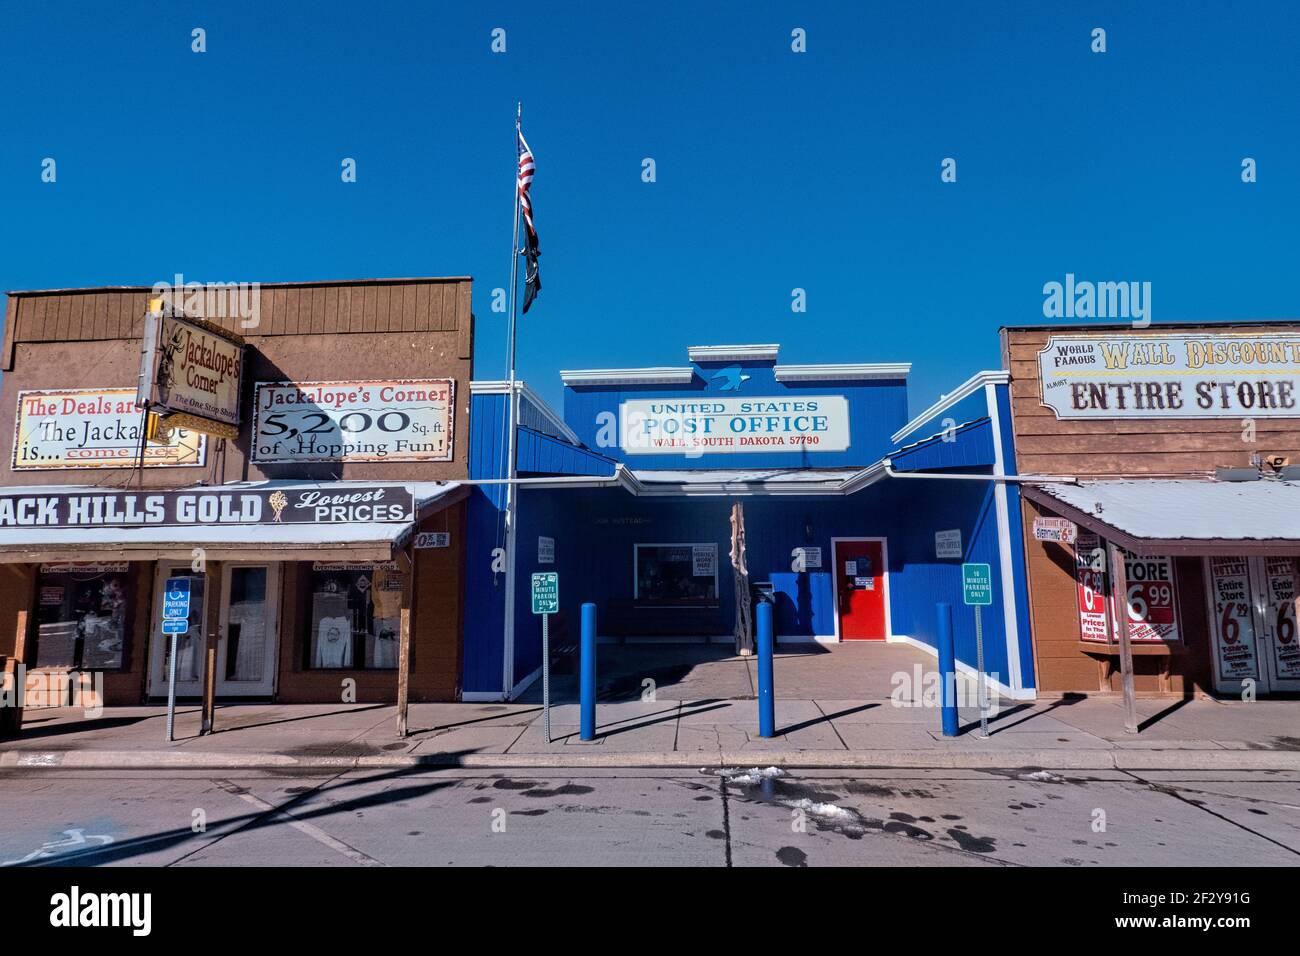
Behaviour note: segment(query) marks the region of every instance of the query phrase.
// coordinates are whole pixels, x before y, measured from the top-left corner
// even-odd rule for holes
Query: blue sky
[[[155,283],[180,271],[191,281],[260,281],[468,274],[474,276],[478,377],[503,374],[505,317],[491,311],[491,289],[507,284],[514,166],[513,115],[517,99],[539,165],[534,191],[544,290],[519,333],[521,375],[557,402],[559,368],[684,364],[687,345],[780,341],[787,362],[911,361],[914,412],[979,368],[999,367],[998,325],[1042,321],[1043,284],[1073,272],[1079,279],[1150,281],[1155,321],[1298,316],[1295,221],[1300,204],[1300,5],[1292,3],[651,3],[21,3],[2,0],[0,105],[0,289]],[[357,159],[357,183],[340,182],[342,158]],[[42,158],[56,158],[58,182],[41,183]],[[1258,182],[1241,183],[1242,158],[1258,161]],[[1107,53],[1090,52],[1092,28],[1107,30]],[[944,157],[957,159],[957,183],[939,181]],[[207,53],[191,53],[192,28],[207,30]],[[506,54],[490,51],[492,29],[506,29]],[[807,53],[791,52],[793,28],[807,30]],[[807,312],[790,311],[793,288],[806,289]],[[640,180],[645,157],[655,159],[657,182]]]

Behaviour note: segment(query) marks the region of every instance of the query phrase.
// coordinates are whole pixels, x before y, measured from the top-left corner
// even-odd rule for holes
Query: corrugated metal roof
[[[1274,541],[1281,539],[1300,539],[1300,483],[1266,479],[1238,482],[1142,479],[1087,482],[1076,485],[1043,484],[1040,491],[1088,516],[1139,539],[1203,541],[1207,540]]]

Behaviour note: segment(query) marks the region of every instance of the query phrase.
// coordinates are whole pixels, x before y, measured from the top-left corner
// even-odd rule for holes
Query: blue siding
[[[521,427],[519,431],[517,465],[519,474],[542,475],[584,475],[608,477],[614,474],[616,463],[611,459],[561,440]]]
[[[1023,512],[1019,483],[1008,482],[1006,486],[1009,518],[1009,545],[1012,565],[1016,579],[1015,589],[1022,684],[1027,688],[1036,688],[1035,658],[1030,614],[1027,575],[1027,558],[1025,550]],[[1005,470],[1008,475],[1018,474],[1008,385],[997,385],[995,389]]]
[[[897,471],[921,471],[951,468],[990,467],[996,461],[991,419],[985,418],[953,430],[948,436],[951,440],[944,441],[943,434],[923,440],[890,455],[891,462]]]

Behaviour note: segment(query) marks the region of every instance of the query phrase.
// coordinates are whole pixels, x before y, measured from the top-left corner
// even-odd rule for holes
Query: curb
[[[0,752],[0,770],[257,770],[334,771],[392,769],[525,769],[678,768],[776,766],[789,769],[970,769],[1147,770],[1300,771],[1300,751],[1119,749],[1115,750],[1060,750],[942,751],[920,750],[808,751],[757,750],[702,752],[491,754],[436,753],[365,756],[295,756],[271,753],[208,753],[173,751],[51,751],[13,750]]]

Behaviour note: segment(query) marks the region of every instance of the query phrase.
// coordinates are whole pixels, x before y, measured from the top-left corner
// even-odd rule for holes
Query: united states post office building
[[[868,655],[873,643],[904,642],[934,653],[938,602],[952,603],[959,668],[972,674],[976,660],[973,610],[962,603],[962,562],[990,565],[993,603],[983,609],[986,672],[1005,696],[1033,698],[1036,679],[1023,570],[1020,488],[1014,481],[1007,373],[996,370],[976,374],[917,416],[908,416],[908,363],[874,355],[852,364],[806,364],[777,344],[686,346],[676,366],[561,370],[562,409],[551,408],[530,386],[518,384],[517,468],[520,479],[514,601],[506,595],[506,570],[492,558],[503,546],[505,492],[501,485],[476,484],[469,498],[470,553],[467,571],[464,698],[493,701],[515,696],[537,678],[541,662],[540,622],[527,601],[531,573],[558,571],[561,607],[556,625],[574,637],[581,603],[595,602],[603,641],[731,642],[736,615],[737,579],[731,562],[733,505],[742,504],[747,577],[739,580],[760,600],[773,601],[776,636],[782,642],[854,642]],[[490,482],[506,475],[508,384],[481,380],[472,384],[470,478]]]
[[[217,698],[294,702],[389,701],[396,699],[402,620],[408,620],[410,639],[409,700],[456,700],[460,696],[468,449],[468,397],[473,345],[470,279],[453,278],[261,285],[249,292],[239,313],[200,291],[175,289],[171,304],[194,320],[194,337],[170,356],[177,380],[204,388],[229,387],[241,414],[233,438],[178,428],[165,443],[141,442],[142,414],[135,406],[145,319],[153,288],[102,288],[10,293],[0,357],[0,441],[7,451],[0,463],[0,656],[11,680],[24,671],[30,687],[56,687],[59,675],[102,674],[104,703],[123,706],[163,698],[168,690],[170,639],[164,636],[164,582],[187,578],[190,597],[179,629],[176,686],[181,698],[204,695],[211,650]],[[215,360],[202,330],[242,340],[242,369]]]

